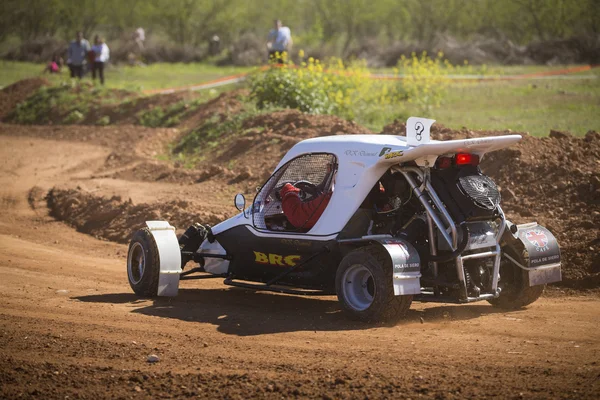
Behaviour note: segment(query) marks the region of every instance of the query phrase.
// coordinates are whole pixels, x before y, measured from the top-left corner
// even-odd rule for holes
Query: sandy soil
[[[81,233],[51,217],[41,195],[53,186],[84,187],[89,191],[132,198],[136,202],[180,196],[190,200],[189,207],[206,205],[226,214],[225,199],[215,198],[210,181],[190,186],[166,182],[136,182],[99,176],[114,150],[100,140],[47,139],[16,133],[17,127],[3,126],[0,138],[0,204],[3,211],[0,228],[0,398],[153,398],[162,397],[281,398],[293,397],[330,398],[555,398],[596,399],[600,394],[600,305],[598,294],[553,291],[526,309],[509,313],[496,310],[486,303],[457,306],[414,304],[405,321],[395,326],[371,326],[347,321],[333,297],[309,298],[254,292],[223,286],[219,280],[183,282],[177,299],[142,300],[133,295],[127,283],[125,267],[126,246]],[[146,358],[154,353],[161,361],[151,364]]]

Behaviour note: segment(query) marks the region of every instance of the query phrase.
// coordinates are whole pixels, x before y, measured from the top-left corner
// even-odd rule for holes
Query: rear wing
[[[412,161],[414,160],[419,166],[432,166],[435,162],[437,157],[445,154],[464,153],[476,154],[481,158],[486,153],[508,147],[516,143],[522,139],[521,135],[494,136],[477,138],[442,141],[430,140],[430,128],[436,120],[415,117],[411,117],[407,120],[406,131],[406,143],[407,147],[395,149],[394,147],[386,148],[387,152],[381,155],[381,159],[393,163]]]

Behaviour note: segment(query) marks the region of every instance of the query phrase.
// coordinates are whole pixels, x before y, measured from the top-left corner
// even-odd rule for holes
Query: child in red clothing
[[[52,60],[52,61],[49,62],[44,70],[44,72],[53,73],[60,73],[60,66],[61,68],[62,61],[59,57],[55,55]]]

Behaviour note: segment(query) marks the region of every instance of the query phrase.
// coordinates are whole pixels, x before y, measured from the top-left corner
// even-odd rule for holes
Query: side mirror
[[[244,195],[240,193],[239,193],[235,195],[234,200],[234,204],[237,210],[244,212],[244,216],[246,216],[245,209],[245,205],[246,203]]]

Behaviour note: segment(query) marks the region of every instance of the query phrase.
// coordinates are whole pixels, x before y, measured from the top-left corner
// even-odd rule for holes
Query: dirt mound
[[[329,115],[316,115],[306,114],[296,110],[285,110],[267,114],[263,114],[246,120],[243,124],[243,129],[258,128],[263,128],[267,132],[271,132],[292,137],[296,137],[304,139],[313,137],[329,135],[350,134],[368,134],[372,133],[370,130],[357,124],[353,121],[347,121],[335,116]]]
[[[38,126],[26,126],[0,123],[0,135],[7,135],[21,137],[34,137],[44,139],[80,142],[99,145],[117,150],[115,152],[129,161],[133,155],[157,156],[164,149],[166,142],[174,139],[179,133],[178,129],[168,128],[156,129],[130,125],[98,127],[94,126],[70,126],[66,125]],[[115,158],[112,162],[116,163],[119,159]]]
[[[108,116],[110,124],[140,124],[140,115],[150,110],[157,108],[166,108],[180,102],[192,99],[193,95],[189,92],[175,92],[177,93],[159,94],[151,96],[140,97],[136,97],[125,102],[117,104],[109,104],[92,110],[81,122],[82,124],[95,125],[100,118]],[[164,117],[168,118],[168,115]]]
[[[49,82],[43,78],[32,78],[19,81],[0,90],[0,120],[10,113],[17,105],[31,95],[41,87],[49,85]]]
[[[137,124],[152,127],[168,126],[169,127],[179,127],[182,131],[195,128],[211,118],[216,117],[221,121],[225,120],[227,116],[239,113],[244,109],[240,98],[247,95],[247,90],[236,90],[230,92],[226,92],[211,100],[204,102],[197,92],[183,91],[165,94],[159,94],[134,98],[122,103],[110,104],[92,110],[81,122],[83,124],[94,125],[102,118],[108,117],[109,124]]]
[[[108,105],[89,114],[82,124],[94,124],[101,116],[108,116],[111,124],[139,124],[153,127],[164,126],[176,126],[182,130],[191,129],[200,125],[209,119],[215,116],[222,122],[227,116],[239,113],[244,109],[240,98],[247,95],[247,90],[236,90],[223,93],[217,97],[203,103],[198,92],[183,91],[135,98],[124,103]]]
[[[227,218],[227,215],[219,215],[208,211],[200,210],[196,213],[191,213],[186,210],[191,208],[189,202],[182,200],[152,204],[133,204],[131,200],[123,201],[120,196],[106,197],[95,196],[80,189],[64,189],[52,188],[45,197],[52,216],[73,226],[79,231],[100,238],[127,244],[133,231],[145,226],[145,221],[152,220],[167,220],[173,225],[183,230],[193,221],[201,221],[208,224],[214,225]]]
[[[147,182],[156,181],[173,183],[190,184],[203,182],[209,179],[217,177],[221,180],[225,180],[232,184],[247,179],[250,175],[244,176],[244,168],[236,171],[223,167],[214,165],[209,167],[198,169],[188,169],[182,168],[180,164],[176,162],[173,167],[165,163],[157,162],[141,162],[131,167],[120,170],[110,175],[111,178],[120,179],[131,181],[143,181]]]
[[[534,220],[548,227],[556,236],[560,244],[563,255],[564,269],[563,285],[577,287],[598,287],[600,283],[600,134],[593,132],[588,133],[585,138],[577,138],[565,133],[553,132],[546,138],[538,138],[527,136],[516,146],[489,154],[483,160],[482,169],[492,177],[502,188],[503,204],[508,216],[518,222],[524,222]]]
[[[600,134],[591,131],[582,139],[565,132],[551,131],[549,137],[537,138],[524,133],[521,141],[512,147],[487,154],[482,161],[481,168],[502,188],[502,206],[508,218],[518,223],[536,221],[550,229],[556,236],[560,244],[564,263],[562,285],[580,288],[600,287]],[[445,140],[508,134],[515,133],[510,131],[473,131],[465,128],[456,131],[437,124],[431,127],[432,139]],[[382,133],[405,135],[405,123],[396,122],[385,127]]]
[[[203,104],[191,112],[186,117],[180,127],[183,129],[197,127],[209,119],[215,117],[219,119],[222,122],[230,116],[243,112],[244,107],[241,99],[249,95],[249,91],[246,89],[239,89],[222,93],[217,97]]]
[[[6,122],[25,124],[43,124],[56,125],[61,124],[94,125],[98,126],[136,124],[151,127],[178,127],[184,130],[194,128],[215,116],[222,122],[229,115],[240,113],[244,109],[240,99],[249,93],[242,89],[224,93],[213,99],[208,101],[198,92],[184,91],[146,96],[142,96],[138,93],[123,90],[98,88],[88,82],[83,82],[74,86],[68,85],[52,86],[43,91],[37,91],[42,86],[49,84],[46,80],[37,78],[20,81],[0,91],[0,119]],[[16,107],[18,103],[22,104],[18,111]]]
[[[254,116],[243,121],[241,128],[244,136],[240,136],[238,132],[233,132],[221,142],[220,151],[210,154],[206,161],[203,165],[220,165],[224,163],[233,164],[233,170],[236,176],[233,181],[236,182],[247,179],[258,181],[264,181],[272,172],[280,160],[291,147],[298,142],[305,139],[320,136],[346,134],[366,134],[372,132],[354,122],[350,122],[331,115],[313,115],[305,114],[297,110],[285,110]]]

